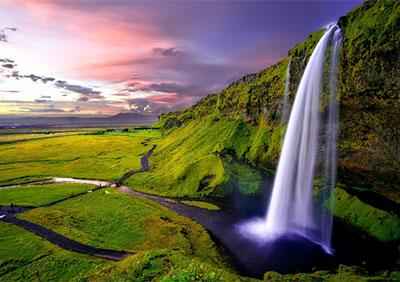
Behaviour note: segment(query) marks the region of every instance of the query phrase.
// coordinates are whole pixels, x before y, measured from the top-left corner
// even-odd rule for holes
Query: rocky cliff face
[[[396,1],[366,1],[365,3],[339,19],[338,23],[344,32],[340,69],[340,131],[339,180],[350,185],[369,187],[400,193],[400,49],[400,3]]]
[[[338,183],[354,186],[368,187],[382,191],[400,199],[400,148],[400,2],[393,0],[387,1],[367,1],[344,16],[337,21],[344,33],[341,51],[340,70],[340,128],[338,146]],[[244,122],[243,128],[249,132],[246,152],[241,154],[242,158],[260,167],[273,168],[278,158],[280,142],[275,142],[273,136],[280,132],[281,103],[284,93],[286,70],[291,59],[289,101],[293,102],[294,96],[306,63],[324,30],[319,30],[308,37],[304,43],[297,45],[288,52],[288,56],[274,65],[257,73],[245,76],[217,94],[203,99],[191,108],[162,115],[158,123],[166,128],[184,125],[194,120],[200,128],[205,120],[240,120]],[[234,144],[235,133],[229,137]],[[174,135],[174,129],[170,129],[169,133]],[[261,145],[263,139],[269,141]]]

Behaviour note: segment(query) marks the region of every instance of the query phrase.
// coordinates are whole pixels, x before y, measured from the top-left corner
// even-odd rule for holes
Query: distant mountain
[[[120,113],[114,116],[104,117],[36,117],[22,117],[0,118],[0,127],[5,128],[27,126],[27,127],[38,126],[49,126],[72,125],[108,125],[131,124],[152,124],[157,121],[158,117],[154,115],[144,115],[133,113]]]

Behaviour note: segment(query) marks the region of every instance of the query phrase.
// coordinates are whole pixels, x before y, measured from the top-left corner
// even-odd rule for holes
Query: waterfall
[[[289,114],[289,104],[288,97],[290,78],[290,70],[292,61],[291,59],[288,65],[285,82],[285,90],[282,105],[282,112],[281,125],[282,127],[286,125],[288,120]]]
[[[306,67],[297,91],[290,116],[274,182],[272,194],[266,217],[262,220],[257,220],[246,224],[241,227],[242,231],[255,237],[270,240],[288,233],[298,234],[322,246],[326,252],[331,253],[331,241],[332,217],[331,210],[325,208],[324,204],[333,192],[335,179],[337,126],[338,115],[337,94],[337,63],[339,58],[340,44],[342,35],[339,27],[335,24],[329,27],[317,44]],[[314,180],[317,174],[317,168],[323,166],[322,172],[325,183],[324,187],[314,191]],[[326,65],[328,65],[329,71],[325,73]],[[314,197],[313,193],[317,191],[318,197]],[[322,138],[325,132],[326,138]]]
[[[336,29],[333,38],[333,50],[331,58],[331,64],[329,80],[329,106],[327,123],[326,127],[325,156],[324,183],[322,194],[322,202],[330,199],[330,203],[328,203],[328,207],[332,210],[333,206],[334,193],[336,174],[336,147],[338,130],[339,108],[337,96],[338,92],[338,68],[337,68],[340,56],[340,50],[342,34],[340,29]],[[321,214],[320,221],[320,225],[322,226],[322,230],[326,230],[326,232],[322,233],[321,241],[324,246],[330,246],[331,241],[332,219],[332,212],[331,212]]]

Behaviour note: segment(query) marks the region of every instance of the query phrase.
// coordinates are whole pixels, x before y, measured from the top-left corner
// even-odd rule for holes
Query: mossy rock
[[[381,241],[390,242],[400,240],[400,218],[395,214],[376,208],[365,203],[360,200],[355,196],[351,195],[341,188],[336,187],[334,197],[334,207],[333,212],[334,216],[339,218],[349,224],[365,232],[371,236]]]

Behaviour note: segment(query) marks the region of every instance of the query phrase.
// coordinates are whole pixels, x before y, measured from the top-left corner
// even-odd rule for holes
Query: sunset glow
[[[295,44],[302,41],[311,32],[325,25],[327,17],[333,19],[357,5],[357,2],[329,2],[322,5],[313,4],[308,7],[298,7],[294,3],[288,11],[289,21],[278,16],[273,12],[281,7],[278,2],[268,1],[251,3],[223,1],[219,2],[161,2],[153,3],[134,1],[111,2],[99,1],[0,1],[1,18],[0,25],[0,114],[4,116],[15,115],[110,115],[122,112],[133,112],[149,114],[157,114],[190,106],[204,96],[217,92],[245,74],[257,71],[270,65],[286,55],[287,51]],[[321,17],[309,23],[307,15],[320,13]],[[298,13],[299,8],[304,9],[304,13]]]

